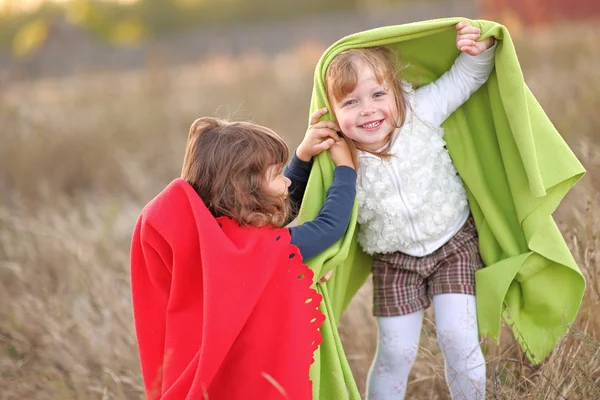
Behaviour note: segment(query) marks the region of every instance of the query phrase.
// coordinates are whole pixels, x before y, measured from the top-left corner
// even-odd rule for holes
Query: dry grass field
[[[253,120],[278,130],[295,148],[305,131],[314,65],[326,44],[310,43],[276,57],[248,54],[235,58],[214,55],[210,60],[184,66],[164,68],[159,61],[149,63],[145,71],[99,74],[23,83],[0,82],[0,399],[142,399],[143,393],[131,313],[128,262],[131,233],[140,209],[171,180],[179,174],[188,127],[196,117],[210,115]],[[545,29],[519,32],[515,40],[526,80],[556,126],[588,170],[588,174],[567,197],[554,215],[589,284],[578,318],[567,337],[540,366],[532,366],[525,360],[507,329],[499,346],[488,343],[488,399],[600,399],[600,299],[600,62],[598,21],[556,24]],[[340,331],[361,391],[375,347],[376,327],[370,313],[370,286],[366,284],[343,317]],[[412,372],[407,399],[447,399],[442,360],[432,322],[426,321],[419,358]]]

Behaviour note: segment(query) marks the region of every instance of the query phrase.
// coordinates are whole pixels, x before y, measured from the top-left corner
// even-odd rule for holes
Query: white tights
[[[445,360],[445,373],[452,400],[477,400],[485,398],[485,362],[479,345],[476,314],[475,297],[471,295],[459,294],[441,294],[433,297],[436,325],[439,345]],[[390,317],[378,317],[379,335],[376,356],[369,372],[367,383],[367,400],[399,400],[404,398],[409,374],[417,355],[424,311],[422,310],[407,315]]]

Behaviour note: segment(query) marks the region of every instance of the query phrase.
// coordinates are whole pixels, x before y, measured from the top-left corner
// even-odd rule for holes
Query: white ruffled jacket
[[[407,92],[406,99],[409,104],[406,120],[403,126],[394,131],[390,151],[391,157],[383,159],[366,152],[359,151],[359,178],[357,182],[358,215],[359,229],[358,242],[367,254],[401,252],[412,256],[421,257],[432,253],[451,239],[462,227],[470,213],[465,189],[446,149],[441,124],[486,81],[494,66],[495,45],[478,56],[470,56],[465,53],[459,55],[451,69],[435,81],[416,90]]]

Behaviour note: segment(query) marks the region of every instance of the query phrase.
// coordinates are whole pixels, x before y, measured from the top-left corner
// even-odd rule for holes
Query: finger
[[[456,30],[458,31],[463,28],[470,25],[469,24],[467,21],[461,21],[455,25]]]
[[[330,149],[333,144],[335,144],[335,142],[333,139],[329,138],[330,139],[325,140],[319,144],[315,146],[318,150],[322,151]]]
[[[325,107],[320,109],[319,109],[312,113],[309,118],[309,125],[313,125],[317,124],[317,123],[321,117],[327,113],[327,108]]]
[[[457,28],[458,33],[467,32],[475,32],[480,30],[480,28],[472,25],[467,22],[464,23],[464,24]]]
[[[464,40],[470,40],[477,41],[475,40],[479,39],[480,35],[479,33],[472,33],[470,34],[462,34],[457,37],[457,41]]]
[[[343,140],[336,132],[332,130],[330,135],[327,136],[335,141],[334,142],[338,143]]]
[[[472,56],[475,56],[479,54],[479,52],[476,47],[472,46],[466,46],[458,49],[461,49],[459,50],[466,53]]]
[[[327,135],[335,141],[335,142],[339,142],[343,140],[342,134],[341,136],[338,131],[334,129],[331,129],[327,131],[331,134]]]
[[[318,122],[313,125],[314,128],[326,128],[330,129],[334,131],[338,131],[339,129],[337,128],[339,128],[336,122],[328,120],[324,120]]]
[[[476,41],[469,39],[463,39],[465,40],[461,40],[457,41],[457,47],[462,50],[463,47],[470,47],[475,46]]]
[[[333,139],[335,142],[339,142],[344,139],[334,130],[329,128],[322,128],[324,129],[316,130],[314,133],[316,138],[322,140],[329,138]]]
[[[323,283],[327,281],[331,278],[333,271],[334,270],[331,270],[325,274],[319,281],[321,283]]]
[[[311,131],[311,135],[314,140],[318,142],[319,142],[327,138],[331,138],[335,141],[339,141],[341,139],[333,129],[327,128],[312,128]]]
[[[458,35],[467,34],[473,34],[480,33],[480,29],[469,25],[464,27],[457,32]]]

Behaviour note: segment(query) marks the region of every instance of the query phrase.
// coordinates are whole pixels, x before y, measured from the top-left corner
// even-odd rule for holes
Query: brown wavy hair
[[[325,85],[330,104],[341,101],[356,88],[358,80],[358,72],[356,68],[355,61],[359,59],[367,63],[372,69],[379,84],[388,83],[394,93],[398,116],[398,120],[393,122],[398,129],[405,123],[407,105],[401,80],[398,73],[399,68],[392,50],[384,46],[376,47],[348,49],[335,56],[328,66],[325,77]],[[358,165],[357,160],[356,148],[383,158],[388,157],[392,138],[391,133],[386,139],[385,147],[379,152],[370,151],[357,147],[355,143],[347,138],[356,165]]]
[[[226,216],[236,219],[240,224],[258,226],[270,225],[278,228],[284,225],[290,213],[290,202],[286,197],[275,195],[267,189],[266,172],[269,166],[287,163],[289,151],[283,139],[270,129],[252,122],[231,122],[216,118],[205,117],[195,120],[190,128],[181,174],[181,178],[188,182],[199,195],[214,217]]]

